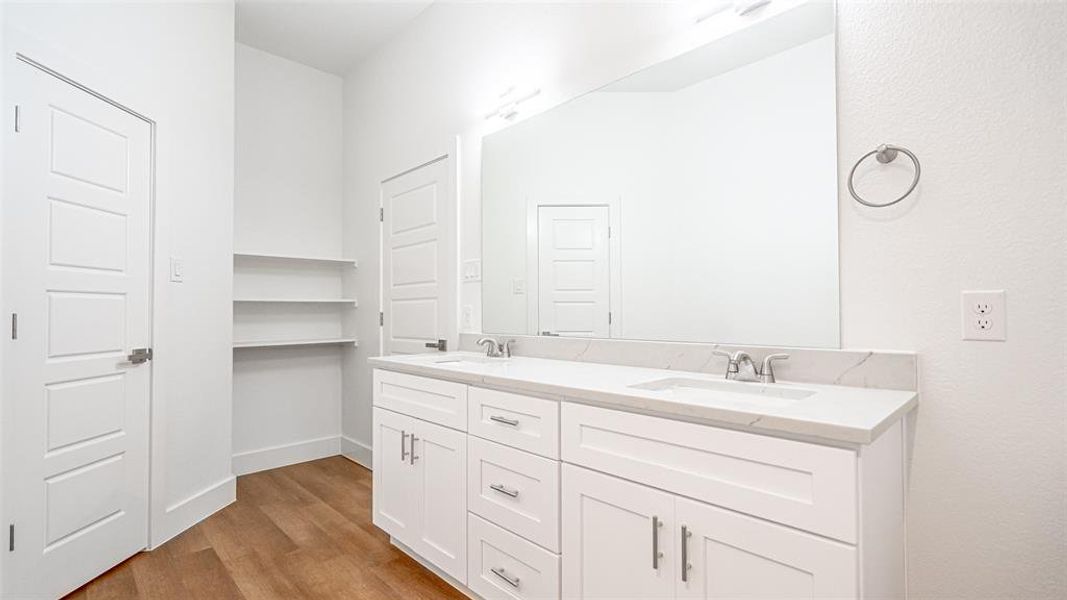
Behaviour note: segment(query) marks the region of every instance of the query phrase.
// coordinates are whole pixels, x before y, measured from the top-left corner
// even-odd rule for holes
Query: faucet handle
[[[713,349],[712,354],[725,357],[728,363],[726,372],[724,376],[727,380],[738,373],[738,366],[735,355],[726,351],[717,349]]]
[[[776,383],[773,367],[773,362],[777,360],[789,360],[790,354],[780,353],[778,354],[771,354],[765,357],[763,360],[760,372],[760,381],[763,383]]]

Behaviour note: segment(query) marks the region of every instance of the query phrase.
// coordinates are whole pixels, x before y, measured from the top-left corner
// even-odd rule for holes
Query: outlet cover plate
[[[962,339],[974,341],[1005,341],[1007,316],[1006,307],[1006,295],[1004,290],[961,291]]]

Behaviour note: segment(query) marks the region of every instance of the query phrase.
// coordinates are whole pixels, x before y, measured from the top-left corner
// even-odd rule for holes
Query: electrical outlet
[[[469,331],[473,329],[473,309],[472,305],[463,305],[462,312],[462,322],[461,326],[465,331]]]
[[[1007,320],[1005,290],[989,290],[987,291],[963,291],[961,295],[962,339],[980,341],[1004,341],[1006,337],[1006,324]]]
[[[526,292],[526,283],[525,279],[520,278],[512,279],[512,293],[515,295],[524,295]]]

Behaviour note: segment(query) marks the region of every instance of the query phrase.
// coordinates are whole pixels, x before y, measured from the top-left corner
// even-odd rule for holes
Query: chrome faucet
[[[747,382],[776,383],[773,368],[773,361],[788,359],[789,354],[770,354],[763,359],[762,366],[758,368],[751,355],[744,351],[738,351],[731,353],[720,350],[713,350],[714,354],[726,357],[728,361],[727,369],[725,375],[725,379]]]
[[[501,357],[510,358],[512,355],[512,349],[511,347],[515,340],[510,339],[500,342],[492,338],[484,337],[476,341],[477,344],[486,347],[486,357]]]

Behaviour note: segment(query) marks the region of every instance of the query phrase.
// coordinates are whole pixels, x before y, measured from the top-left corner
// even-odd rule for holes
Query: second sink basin
[[[633,385],[628,387],[653,391],[667,391],[684,398],[695,399],[702,397],[709,397],[716,393],[727,393],[749,395],[767,399],[772,398],[790,400],[798,400],[814,395],[816,391],[779,384],[767,384],[731,381],[719,381],[676,377],[657,380]]]
[[[434,364],[446,366],[452,365],[456,366],[460,366],[464,364],[491,364],[506,363],[510,359],[506,357],[492,357],[472,355],[455,355],[449,356],[445,356],[433,361]]]

